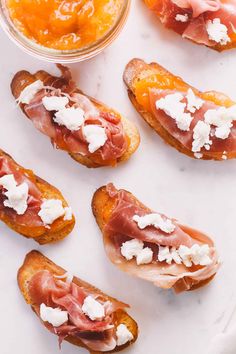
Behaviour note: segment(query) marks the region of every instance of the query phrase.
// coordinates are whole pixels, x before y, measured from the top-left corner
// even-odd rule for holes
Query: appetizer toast
[[[145,4],[156,14],[164,26],[174,31],[182,36],[182,37],[200,45],[204,45],[220,52],[227,49],[231,49],[236,47],[235,25],[236,21],[235,11],[236,7],[235,2],[232,0],[227,1],[221,0],[197,0],[144,0]]]
[[[208,160],[222,160],[231,159],[236,157],[236,105],[229,97],[221,93],[215,91],[201,92],[184,82],[181,78],[174,75],[169,72],[157,63],[146,64],[142,59],[133,59],[127,65],[124,72],[124,81],[127,87],[129,97],[133,105],[143,118],[160,136],[165,142],[179,151],[193,158]]]
[[[2,150],[0,150],[0,220],[16,232],[28,238],[32,238],[40,244],[44,244],[58,241],[66,237],[72,230],[75,223],[75,219],[67,203],[59,190],[34,174],[31,170],[27,170],[15,162],[11,157]],[[44,206],[48,207],[47,201],[53,201],[49,210],[43,212],[51,212],[50,216],[51,220],[45,221],[46,214],[40,214]],[[20,202],[23,206],[23,210],[19,210]],[[65,217],[66,210],[68,215]],[[21,189],[25,187],[26,191]],[[56,215],[54,214],[55,210],[56,207]],[[9,185],[13,182],[13,186]]]
[[[32,308],[35,313],[39,316],[39,305],[38,301],[35,302],[32,298],[31,294],[35,295],[34,293],[32,280],[37,274],[41,274],[46,272],[55,278],[60,279],[66,278],[65,270],[57,265],[40,253],[36,251],[31,251],[26,257],[23,264],[18,272],[18,283],[20,290],[26,301]],[[117,308],[111,315],[112,323],[115,329],[121,324],[125,326],[132,335],[132,340],[127,341],[125,344],[117,345],[111,351],[107,351],[107,353],[118,352],[136,341],[138,334],[138,328],[136,323],[127,313],[124,309],[127,306],[110,297],[103,293],[98,289],[76,277],[74,277],[68,281],[73,283],[69,284],[64,282],[66,281],[59,280],[60,287],[74,287],[79,292],[81,288],[87,295],[91,294],[97,298],[102,299],[105,303],[110,302],[115,304],[114,309]],[[84,332],[86,339],[86,334],[90,333],[87,337],[87,344],[84,342],[82,334],[80,338],[73,334],[69,335],[64,333],[64,339],[69,342],[80,347],[86,347],[91,353],[98,354],[104,350],[99,350],[91,349],[91,342],[94,340],[95,344],[99,337],[99,332],[95,332],[87,330],[87,332]],[[88,319],[81,319],[88,325],[93,325],[92,321],[88,322]],[[46,321],[42,322],[47,329],[51,330]],[[38,285],[35,291],[40,289]],[[106,338],[105,333],[103,338]],[[57,333],[55,329],[54,333]],[[61,306],[62,310],[63,306]]]
[[[131,193],[124,190],[118,190],[111,184],[98,189],[93,196],[92,205],[92,210],[98,225],[102,232],[104,245],[107,254],[111,261],[122,270],[130,274],[152,282],[157,286],[166,289],[173,288],[176,293],[192,290],[203,286],[210,282],[217,272],[219,265],[218,258],[212,240],[204,234],[198,231],[182,225],[178,223],[173,219],[169,219],[165,216],[152,211],[144,205],[134,196]]]
[[[70,156],[78,162],[88,167],[115,166],[117,163],[128,160],[138,147],[140,141],[140,137],[137,129],[134,124],[109,107],[85,94],[76,86],[71,77],[69,69],[59,65],[58,66],[62,73],[62,77],[55,77],[44,71],[39,71],[34,74],[25,71],[21,71],[16,74],[13,79],[11,85],[12,94],[18,102],[22,110],[33,123],[37,129],[50,138],[52,143],[56,148],[64,150],[70,154]]]

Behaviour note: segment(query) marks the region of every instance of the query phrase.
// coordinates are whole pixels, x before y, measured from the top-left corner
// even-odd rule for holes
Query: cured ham
[[[49,184],[34,174],[33,171],[26,169],[18,164],[7,154],[0,149],[0,219],[11,228],[26,237],[32,238],[39,243],[42,244],[62,239],[72,230],[75,222],[71,209],[66,202],[59,190]]]
[[[162,214],[155,213],[141,203],[130,193],[124,190],[116,190],[114,186],[110,184],[96,191],[94,196],[92,205],[94,214],[99,225],[103,232],[104,246],[109,259],[122,270],[130,274],[152,282],[157,286],[166,289],[173,288],[177,293],[183,291],[190,290],[203,285],[213,278],[219,267],[218,257],[212,240],[204,234],[198,231],[182,225],[175,220],[168,218]],[[154,219],[165,222],[163,223],[155,224]],[[164,229],[163,225],[172,226],[168,229]],[[139,223],[139,221],[146,222],[146,224]],[[138,260],[138,254],[142,256]]]
[[[122,157],[129,147],[129,140],[125,132],[123,124],[120,115],[101,104],[81,93],[75,85],[71,77],[69,70],[59,65],[59,67],[62,72],[62,77],[58,78],[41,71],[34,75],[25,72],[21,72],[16,75],[12,82],[12,90],[13,94],[19,103],[23,111],[38,130],[50,138],[52,143],[56,148],[64,150],[71,154],[75,159],[80,158],[80,156],[92,159],[99,164],[115,164]],[[36,91],[30,91],[30,87],[37,88]],[[98,136],[97,133],[102,133],[104,137]],[[64,106],[60,106],[63,100],[65,101]],[[55,104],[53,108],[49,108],[49,105]],[[56,104],[60,104],[57,109]],[[86,134],[88,130],[90,135]],[[91,127],[95,132],[91,131]],[[55,97],[57,101],[53,100]]]
[[[126,67],[124,74],[124,80],[128,88],[129,96],[133,104],[141,115],[167,143],[174,147],[179,151],[191,157],[198,159],[212,159],[220,161],[235,158],[236,156],[236,103],[227,96],[222,93],[214,91],[202,92],[190,86],[179,77],[174,75],[156,63],[147,64],[143,60],[137,59],[132,59]]]
[[[18,283],[21,291],[26,301],[30,304],[42,323],[49,331],[57,336],[59,341],[60,347],[64,340],[80,347],[85,347],[91,352],[109,352],[118,351],[128,346],[136,340],[138,332],[136,322],[129,316],[125,310],[129,306],[103,293],[98,289],[78,278],[71,275],[48,259],[40,253],[36,251],[32,251],[27,255],[23,264],[18,273]]]
[[[101,342],[106,340],[106,344],[112,351],[115,337],[113,321],[113,314],[116,310],[126,308],[125,304],[113,300],[108,303],[108,299],[95,292],[92,292],[80,287],[74,283],[66,283],[65,281],[54,278],[50,272],[45,269],[34,274],[28,285],[29,289],[29,295],[39,316],[40,313],[39,308],[42,303],[49,307],[55,308],[59,308],[64,311],[68,312],[69,318],[67,322],[57,327],[54,327],[47,323],[47,327],[52,333],[56,333],[60,337],[60,342],[68,336],[79,338],[86,341],[86,344],[89,348],[91,343],[91,347],[94,349],[93,341],[95,340],[97,345],[100,340]],[[105,309],[105,316],[103,320],[97,321],[92,321],[83,313],[82,308],[85,298],[90,295],[91,295],[103,305]]]
[[[7,175],[13,175],[18,184],[26,182],[29,187],[28,207],[26,211],[23,215],[19,215],[11,208],[5,207],[3,203],[6,198],[4,194],[4,188],[0,183],[0,217],[4,218],[5,213],[9,219],[10,218],[12,222],[14,222],[20,225],[31,227],[43,227],[43,223],[38,214],[42,203],[42,195],[40,191],[37,187],[35,183],[34,177],[31,171],[20,168],[9,156],[5,154],[0,156],[0,178]]]
[[[234,0],[228,0],[226,1],[220,0],[161,0],[155,1],[145,0],[145,2],[149,8],[155,12],[165,26],[182,35],[183,38],[189,39],[199,44],[203,44],[207,46],[211,47],[220,51],[229,48],[235,47],[235,43],[236,5]]]

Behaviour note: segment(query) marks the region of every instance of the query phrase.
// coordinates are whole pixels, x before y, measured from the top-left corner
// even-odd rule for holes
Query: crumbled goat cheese
[[[166,233],[171,233],[175,230],[175,226],[170,219],[165,219],[159,214],[155,213],[151,213],[141,217],[137,215],[134,215],[133,218],[134,221],[137,222],[139,228],[142,229],[146,228],[148,226],[155,226],[153,227],[158,228],[161,230]]]
[[[17,99],[17,102],[20,103],[25,104],[29,104],[32,99],[33,99],[37,92],[43,89],[44,85],[42,81],[40,80],[36,80],[38,81],[35,81],[31,84],[25,87],[22,91],[20,95]]]
[[[6,175],[0,178],[0,185],[2,185],[6,191],[4,194],[7,198],[7,199],[3,201],[4,206],[14,209],[18,215],[23,215],[27,209],[28,205],[27,204],[29,189],[28,184],[25,182],[17,186],[17,184],[13,174],[9,175]]]
[[[40,306],[40,318],[45,322],[47,322],[53,325],[53,327],[58,327],[68,321],[68,313],[67,311],[63,311],[59,308],[55,308],[47,307],[43,302]]]
[[[213,142],[209,139],[211,128],[208,124],[202,121],[198,121],[193,130],[193,134],[192,151],[195,152],[200,152],[202,147],[205,147],[206,150],[209,150],[212,143]]]
[[[203,245],[194,244],[191,248],[181,245],[178,250],[174,247],[169,248],[168,246],[165,247],[159,246],[158,256],[157,257],[158,261],[163,262],[164,260],[167,264],[171,264],[173,260],[175,263],[179,264],[183,263],[186,267],[191,267],[193,263],[195,265],[199,265],[203,266],[208,265],[212,263],[212,261],[209,255],[210,255],[210,250],[209,246],[205,244]]]
[[[227,153],[228,152],[224,151],[221,158],[224,160],[227,160],[228,158]]]
[[[82,306],[82,311],[93,321],[98,320],[102,320],[105,316],[105,311],[103,305],[92,297],[93,296],[87,296],[84,301],[83,305]]]
[[[178,250],[178,252],[182,260],[186,267],[191,267],[193,262],[194,265],[199,265],[203,266],[208,265],[212,263],[212,261],[209,255],[210,253],[210,249],[208,245],[203,245],[201,246],[197,244],[194,244],[191,248],[181,245]]]
[[[172,262],[173,261],[178,264],[181,264],[181,259],[179,256],[178,252],[175,247],[172,247],[170,250],[168,246],[165,247],[159,246],[158,257],[158,261],[162,262],[165,261],[166,261],[167,264],[171,264]]]
[[[137,265],[146,264],[148,264],[152,262],[153,257],[153,253],[152,249],[148,247],[144,247],[144,243],[141,241],[137,239],[133,239],[123,243],[121,247],[121,252],[122,256],[129,260],[133,259],[135,256],[136,258]]]
[[[117,345],[118,346],[120,346],[126,344],[128,342],[133,340],[133,335],[124,324],[119,324],[116,329]]]
[[[216,127],[214,135],[218,138],[223,139],[225,139],[229,137],[231,127],[233,126],[233,121],[236,120],[236,104],[228,108],[224,107],[221,107],[217,109],[210,109],[205,113],[204,118],[206,123],[214,125]]]
[[[170,94],[156,101],[156,108],[159,109],[163,110],[166,114],[176,121],[176,123],[179,129],[184,131],[188,131],[192,120],[191,114],[183,112],[185,111],[186,105],[185,103],[181,102],[182,101],[184,97],[182,94],[178,93],[173,93],[175,94]]]
[[[55,220],[64,215],[67,214],[67,217],[69,217],[68,209],[63,207],[62,202],[61,200],[55,199],[44,199],[43,204],[42,202],[41,208],[38,214],[44,223],[45,225],[49,225],[53,223]],[[71,217],[72,219],[72,214]],[[65,219],[68,220],[70,219]]]
[[[44,98],[43,96],[42,102],[47,111],[58,111],[64,109],[69,102],[69,100],[67,97],[63,96],[58,96],[60,97],[54,96],[45,96]]]
[[[175,20],[181,22],[185,23],[186,22],[187,22],[189,18],[188,15],[189,14],[178,14],[175,16]]]
[[[152,262],[153,256],[153,252],[151,248],[147,247],[143,248],[140,252],[138,252],[136,259],[137,265],[146,264],[148,264]]]
[[[203,154],[201,153],[194,153],[194,157],[198,159],[201,159],[203,156]]]
[[[83,124],[85,119],[84,112],[81,108],[70,107],[68,108],[64,108],[56,112],[54,117],[53,118],[53,119],[56,123],[60,125],[64,125],[68,130],[74,131],[79,130],[82,125]]]
[[[90,153],[94,153],[97,150],[104,145],[107,140],[107,137],[105,129],[103,127],[96,125],[94,125],[90,124],[92,125],[87,125],[83,127],[83,133],[85,137],[86,140],[89,144],[88,148]]]
[[[127,260],[131,260],[132,258],[137,256],[139,252],[143,250],[143,246],[144,246],[143,242],[137,239],[132,239],[132,240],[124,242],[121,247],[121,252],[122,256],[126,258]]]
[[[64,209],[65,215],[64,213],[64,218],[65,222],[67,220],[71,220],[73,215],[72,212],[72,208],[70,207],[65,207]]]
[[[208,20],[206,24],[206,28],[209,38],[209,39],[221,44],[221,45],[225,45],[229,42],[231,41],[230,38],[227,33],[228,33],[228,31],[227,27],[223,24],[221,22],[219,18],[216,18],[212,20],[214,21]]]
[[[190,88],[189,88],[186,96],[187,102],[187,109],[190,113],[194,113],[201,108],[204,103],[205,102],[201,99],[195,96],[195,95],[192,89]]]

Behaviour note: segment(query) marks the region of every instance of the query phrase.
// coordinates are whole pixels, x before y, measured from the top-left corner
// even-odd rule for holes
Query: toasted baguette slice
[[[23,264],[19,270],[17,278],[19,287],[21,292],[25,299],[26,303],[30,305],[34,312],[34,306],[29,295],[28,288],[28,284],[32,276],[36,273],[41,270],[47,270],[55,275],[60,276],[65,274],[65,270],[54,263],[38,251],[32,251],[27,254]],[[121,323],[126,325],[129,330],[133,335],[133,341],[128,343],[122,346],[118,346],[110,353],[119,351],[125,348],[136,341],[138,334],[138,327],[136,322],[123,310],[116,310],[115,316],[114,323],[116,327]],[[74,276],[73,282],[79,286],[96,291],[107,297],[108,299],[112,300],[113,298],[106,295],[96,288],[82,280]],[[79,339],[70,336],[65,339],[69,342],[80,347],[88,348]],[[100,353],[92,351],[93,354]]]
[[[106,186],[102,186],[95,192],[91,204],[93,213],[95,217],[97,223],[100,229],[103,234],[103,237],[105,237],[104,228],[108,223],[113,212],[116,206],[117,202],[116,198],[111,198],[107,191]],[[186,281],[191,284],[191,288],[187,291],[191,291],[206,285],[214,278],[215,274],[210,277],[199,282],[194,281],[189,278],[183,278],[178,280],[173,287],[174,291],[177,293],[179,293],[186,290]],[[139,206],[142,208],[146,208],[146,206],[142,203],[131,193],[126,191],[137,204]]]
[[[32,238],[40,244],[45,244],[61,240],[67,236],[73,230],[75,223],[75,219],[73,215],[71,220],[64,220],[63,217],[58,218],[49,228],[43,226],[33,227],[19,225],[12,221],[6,213],[2,212],[0,215],[0,220],[4,222],[5,224],[16,232],[22,235],[27,238]],[[58,199],[62,201],[63,207],[69,206],[59,190],[42,179],[34,174],[33,172],[24,168],[18,164],[12,159],[10,155],[6,154],[3,150],[0,150],[0,157],[2,156],[12,160],[22,171],[30,175],[37,187],[42,193],[42,198],[49,199]]]
[[[195,93],[204,94],[206,97],[214,94],[215,98],[218,102],[219,105],[230,104],[234,104],[228,97],[223,94],[214,91],[202,93],[196,89],[192,87],[186,83],[180,78],[174,75],[158,64],[154,63],[147,64],[143,60],[139,59],[132,59],[127,65],[124,72],[123,78],[128,90],[128,95],[132,103],[138,112],[141,116],[159,135],[165,142],[176,149],[180,152],[190,157],[197,159],[197,155],[189,149],[184,146],[167,131],[160,123],[153,113],[147,110],[140,104],[139,104],[135,95],[135,88],[137,83],[141,80],[153,74],[154,75],[156,74],[162,77],[168,76],[169,80],[176,80],[177,84],[179,83],[187,89],[192,88]],[[201,159],[206,160],[214,160],[223,161],[222,152],[203,151]],[[236,158],[236,152],[227,152],[227,159]],[[150,86],[151,88],[156,87],[154,86]]]
[[[116,166],[117,163],[122,162],[128,160],[131,156],[137,149],[139,145],[140,141],[140,136],[138,131],[135,125],[130,121],[111,108],[93,98],[89,96],[84,94],[79,88],[75,88],[72,92],[77,92],[84,95],[94,104],[96,108],[101,109],[106,112],[112,113],[116,116],[120,117],[123,125],[127,142],[127,150],[118,159],[114,160],[104,160],[99,156],[95,153],[85,156],[81,154],[67,153],[75,160],[85,166],[91,168],[95,168],[105,166]],[[44,71],[39,71],[34,74],[31,74],[27,71],[20,71],[16,73],[11,83],[11,89],[13,96],[17,99],[24,88],[35,81],[40,80],[46,83],[55,83],[55,87],[64,89],[68,89],[71,81],[71,78],[68,69],[60,65],[57,65],[62,72],[62,77],[55,77]],[[21,108],[23,109],[25,105],[20,104]]]

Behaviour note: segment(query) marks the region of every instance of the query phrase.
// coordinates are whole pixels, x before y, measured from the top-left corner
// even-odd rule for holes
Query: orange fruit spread
[[[151,109],[149,95],[149,91],[154,88],[164,90],[169,90],[178,91],[187,92],[190,86],[186,83],[180,78],[171,74],[160,70],[160,73],[151,73],[141,79],[137,79],[133,84],[134,88],[134,93],[137,101],[146,111],[151,112]],[[222,106],[229,107],[235,104],[229,97],[216,91],[200,92],[196,90],[191,87],[195,94],[196,95],[204,100],[211,101],[217,105]]]
[[[122,8],[124,0],[33,0],[6,0],[6,5],[11,19],[16,28],[24,35],[28,38],[45,47],[58,50],[74,50],[82,48],[92,44],[103,37],[115,24],[118,18]]]

